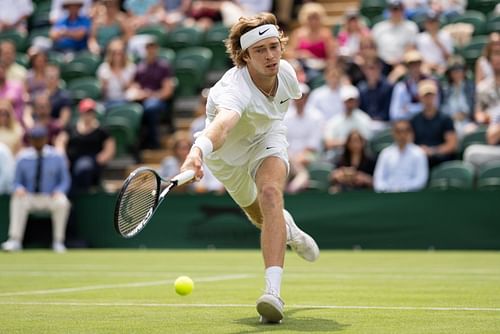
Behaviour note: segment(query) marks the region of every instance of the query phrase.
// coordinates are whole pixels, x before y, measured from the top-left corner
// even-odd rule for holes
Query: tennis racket
[[[114,220],[114,227],[118,234],[125,238],[130,238],[138,234],[152,218],[154,213],[162,202],[169,191],[175,187],[185,184],[194,178],[194,171],[190,170],[181,173],[169,180],[162,179],[155,170],[147,167],[139,167],[131,173],[125,181],[120,191],[115,205]],[[161,192],[161,187],[162,183],[166,183],[166,187]]]

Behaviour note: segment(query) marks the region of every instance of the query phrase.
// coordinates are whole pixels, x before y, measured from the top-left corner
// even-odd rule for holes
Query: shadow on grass
[[[247,333],[245,334],[276,331],[289,332],[334,332],[341,331],[350,327],[350,324],[342,324],[335,321],[336,320],[306,316],[300,316],[300,312],[310,310],[314,310],[314,308],[304,308],[300,309],[294,309],[285,311],[285,318],[282,324],[260,324],[258,320],[258,315],[248,318],[241,318],[234,321],[239,324],[247,326],[250,328],[237,333]]]

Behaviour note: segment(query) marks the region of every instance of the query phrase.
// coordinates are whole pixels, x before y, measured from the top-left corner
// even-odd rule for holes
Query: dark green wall
[[[389,194],[376,194],[367,192],[330,195],[319,193],[309,193],[286,197],[286,206],[294,215],[298,224],[315,237],[321,248],[350,248],[357,247],[375,249],[426,249],[432,247],[438,249],[500,249],[500,191],[485,192],[475,191],[459,191],[437,192],[428,191],[417,193]],[[177,248],[254,248],[259,246],[258,232],[246,219],[229,197],[210,195],[184,195],[174,194],[166,199],[150,223],[140,235],[131,239],[123,239],[114,232],[112,219],[116,195],[105,193],[82,196],[75,203],[76,219],[75,232],[92,247],[154,247]],[[7,231],[8,197],[0,197],[0,237],[5,240]]]

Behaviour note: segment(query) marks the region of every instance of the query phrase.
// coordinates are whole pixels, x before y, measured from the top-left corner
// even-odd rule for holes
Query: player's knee
[[[273,184],[265,184],[267,185],[263,185],[259,192],[260,202],[261,203],[274,203],[282,199],[283,193],[281,189],[277,186]]]

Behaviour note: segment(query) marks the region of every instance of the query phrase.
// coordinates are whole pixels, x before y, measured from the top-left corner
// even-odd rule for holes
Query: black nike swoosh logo
[[[266,147],[266,149],[271,149],[275,147],[273,147]]]
[[[260,34],[258,35],[262,35],[267,32],[270,28],[268,28],[262,31],[257,32]]]
[[[288,101],[289,99],[290,98],[283,100],[280,101],[280,104],[282,104]]]

